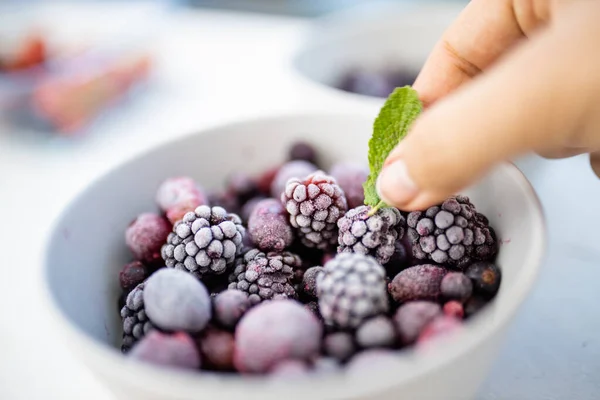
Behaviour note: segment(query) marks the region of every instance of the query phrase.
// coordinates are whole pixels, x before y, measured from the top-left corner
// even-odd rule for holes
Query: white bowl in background
[[[440,39],[441,35],[457,16],[464,6],[463,2],[426,2],[422,4],[390,4],[386,2],[358,6],[317,20],[305,41],[292,60],[292,70],[299,79],[346,96],[358,96],[361,100],[378,104],[384,102],[382,98],[343,91],[336,87],[343,77],[352,70],[379,71],[393,69],[397,67],[411,71],[416,76],[436,42]]]
[[[161,181],[173,175],[188,174],[209,188],[219,187],[228,173],[240,169],[253,173],[283,161],[288,147],[295,139],[301,138],[315,144],[322,155],[325,169],[335,161],[349,159],[366,161],[368,140],[372,130],[372,116],[348,115],[293,115],[259,119],[222,126],[172,141],[135,157],[93,182],[66,207],[56,223],[48,240],[45,257],[44,276],[48,310],[55,317],[56,325],[72,350],[119,398],[144,400],[165,399],[187,400],[208,398],[277,400],[285,398],[302,400],[349,399],[472,399],[495,357],[508,326],[533,285],[543,257],[545,242],[544,219],[536,195],[524,176],[513,165],[504,164],[497,167],[479,183],[465,191],[480,211],[488,216],[502,243],[497,261],[503,272],[503,281],[496,299],[477,316],[466,323],[461,333],[435,342],[427,352],[401,351],[395,361],[381,369],[376,366],[359,374],[315,377],[309,381],[269,381],[262,378],[233,376],[166,369],[133,361],[123,356],[118,347],[122,331],[117,306],[119,292],[118,271],[130,258],[124,242],[124,229],[139,213],[156,210],[154,200],[155,190]]]

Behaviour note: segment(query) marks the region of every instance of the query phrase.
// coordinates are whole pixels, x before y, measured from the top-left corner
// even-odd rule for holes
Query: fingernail
[[[377,191],[381,199],[385,202],[391,205],[402,205],[407,203],[415,197],[418,193],[418,189],[416,185],[409,175],[406,164],[401,160],[397,160],[382,169],[377,180]]]

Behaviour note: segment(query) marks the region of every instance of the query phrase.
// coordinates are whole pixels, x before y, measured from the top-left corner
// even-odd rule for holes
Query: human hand
[[[427,108],[415,122],[406,138],[390,153],[379,176],[378,189],[380,196],[386,203],[407,211],[423,209],[440,202],[479,179],[497,163],[531,152],[550,158],[561,158],[589,152],[592,168],[600,177],[600,53],[597,42],[600,36],[600,0],[472,0],[434,48],[413,86]]]

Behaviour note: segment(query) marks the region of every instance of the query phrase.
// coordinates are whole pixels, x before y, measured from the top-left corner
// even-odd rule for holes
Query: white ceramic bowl
[[[45,274],[49,311],[56,316],[57,326],[73,351],[120,397],[126,399],[280,399],[472,399],[495,356],[508,325],[534,283],[543,255],[545,239],[544,221],[536,195],[524,176],[511,164],[500,165],[478,184],[466,191],[480,211],[487,215],[502,241],[498,262],[503,271],[503,283],[495,301],[477,317],[467,323],[462,333],[437,342],[428,352],[401,352],[393,363],[380,370],[375,363],[372,369],[358,374],[316,378],[310,381],[284,382],[168,370],[132,361],[121,355],[117,347],[121,336],[120,319],[117,310],[118,270],[130,258],[122,236],[128,224],[138,213],[155,210],[154,195],[158,184],[166,177],[187,173],[209,188],[219,187],[227,173],[240,169],[256,172],[283,160],[288,145],[299,137],[316,144],[323,156],[326,167],[341,159],[366,160],[368,140],[372,129],[372,116],[350,115],[305,115],[283,116],[231,124],[175,140],[136,157],[92,183],[67,207],[58,219],[48,242],[45,260]]]
[[[292,71],[307,84],[314,85],[347,96],[355,97],[365,102],[380,103],[384,100],[376,97],[342,91],[336,88],[342,78],[352,70],[383,71],[400,67],[416,74],[421,68],[433,47],[445,30],[456,17],[464,6],[461,2],[425,2],[425,4],[400,4],[383,2],[385,3],[369,3],[319,19],[313,26],[309,35],[292,60]]]

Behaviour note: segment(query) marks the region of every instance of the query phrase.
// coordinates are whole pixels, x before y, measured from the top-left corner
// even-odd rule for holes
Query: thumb
[[[597,146],[598,136],[581,138],[581,131],[592,132],[585,126],[585,119],[599,113],[590,111],[590,106],[599,107],[600,78],[596,71],[600,70],[600,53],[596,52],[595,38],[600,36],[600,30],[596,21],[600,8],[594,5],[594,13],[582,6],[565,15],[565,19],[541,32],[533,39],[523,43],[487,72],[436,103],[416,120],[408,136],[391,152],[380,174],[377,184],[380,196],[386,203],[407,211],[423,209],[440,202],[478,180],[496,164],[531,151],[544,152],[557,152],[565,147],[584,147]]]

